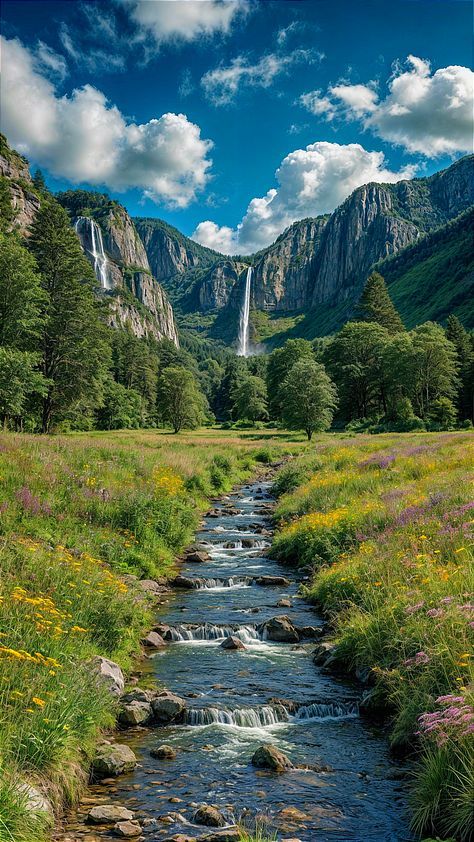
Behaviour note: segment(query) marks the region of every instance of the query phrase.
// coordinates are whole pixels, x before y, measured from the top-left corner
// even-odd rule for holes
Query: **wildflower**
[[[46,702],[42,699],[38,697],[32,697],[32,702],[41,708],[45,706]]]

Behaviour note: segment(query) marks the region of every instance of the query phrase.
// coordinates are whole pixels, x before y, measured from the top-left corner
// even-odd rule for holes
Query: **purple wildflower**
[[[424,601],[420,601],[420,602],[414,605],[405,607],[405,613],[410,616],[415,613],[422,609],[424,607],[425,603]]]
[[[441,608],[433,608],[426,612],[426,616],[432,618],[438,618],[444,615],[444,610]]]

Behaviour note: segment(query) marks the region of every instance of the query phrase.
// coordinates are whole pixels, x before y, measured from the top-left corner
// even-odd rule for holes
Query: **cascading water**
[[[112,289],[112,284],[108,267],[108,261],[104,250],[102,234],[100,227],[94,220],[89,217],[79,216],[76,221],[74,227],[79,238],[83,249],[91,262],[97,279],[100,283],[102,289],[108,290]]]
[[[249,266],[247,272],[244,298],[240,313],[237,355],[247,357],[250,355],[249,348],[249,324],[250,302],[252,271],[252,267]]]

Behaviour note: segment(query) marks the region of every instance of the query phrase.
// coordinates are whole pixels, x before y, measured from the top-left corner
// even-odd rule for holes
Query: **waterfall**
[[[356,702],[336,702],[322,703],[316,702],[312,704],[300,706],[294,716],[294,722],[301,722],[314,719],[333,719],[337,718],[356,717],[359,712],[358,706]]]
[[[231,710],[214,708],[200,709],[188,709],[185,714],[185,724],[193,726],[204,726],[214,724],[230,725],[245,728],[255,728],[268,727],[289,720],[288,711],[282,706],[271,706],[267,705],[256,708],[243,708]]]
[[[200,626],[190,627],[183,625],[178,625],[169,629],[165,634],[165,639],[170,639],[175,642],[204,640],[213,641],[221,641],[231,636],[237,637],[245,643],[260,640],[261,637],[255,626],[242,626],[238,627],[228,626],[221,626],[210,624],[205,624]]]
[[[247,577],[231,577],[227,578],[211,578],[201,579],[197,581],[197,590],[209,590],[227,588],[242,588],[250,586],[250,579]]]
[[[249,321],[252,269],[249,265],[247,272],[244,298],[240,313],[239,327],[237,356],[249,357]]]
[[[75,230],[80,240],[83,249],[92,264],[97,279],[100,283],[101,288],[108,290],[113,288],[108,269],[108,261],[104,249],[101,229],[97,223],[89,217],[79,216],[74,225]]]

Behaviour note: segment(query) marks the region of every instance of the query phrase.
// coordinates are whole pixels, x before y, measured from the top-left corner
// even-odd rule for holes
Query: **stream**
[[[196,840],[214,829],[193,824],[195,808],[205,802],[219,808],[231,824],[237,819],[253,823],[256,816],[265,816],[272,834],[292,842],[407,842],[412,838],[408,828],[406,783],[403,763],[390,755],[383,730],[358,714],[361,686],[326,673],[314,664],[311,655],[317,641],[304,639],[299,644],[271,642],[257,626],[272,617],[286,615],[296,627],[321,626],[323,621],[298,595],[299,582],[294,578],[288,587],[259,587],[253,579],[266,575],[288,576],[288,570],[264,555],[271,540],[270,481],[256,481],[221,499],[205,520],[195,542],[204,545],[210,559],[203,563],[184,563],[179,574],[207,581],[200,588],[171,591],[157,611],[157,623],[169,625],[172,641],[146,660],[140,684],[165,687],[187,700],[184,724],[150,728],[136,728],[117,733],[116,741],[130,745],[140,762],[132,773],[90,787],[86,801],[74,812],[59,839],[64,841],[111,839],[110,830],[92,828],[82,821],[92,802],[128,806],[145,825],[142,838],[155,842],[181,834]],[[286,754],[295,766],[305,766],[280,774],[256,768],[249,763],[258,746],[268,742]],[[175,760],[156,760],[150,754],[150,748],[166,744],[177,750]],[[224,637],[239,637],[246,648],[232,652],[221,647]],[[284,699],[296,703],[289,710],[274,699]]]

